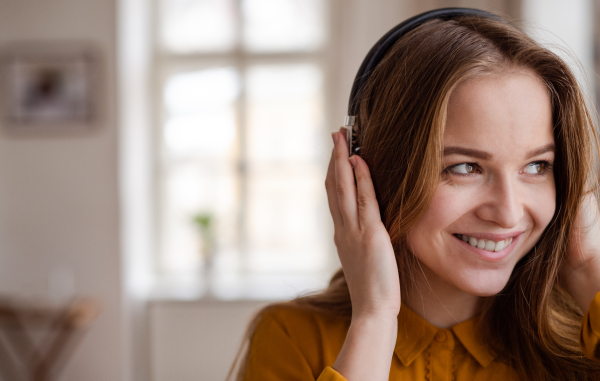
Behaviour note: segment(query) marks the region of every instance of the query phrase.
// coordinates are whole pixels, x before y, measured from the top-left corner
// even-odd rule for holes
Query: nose
[[[524,206],[519,193],[518,185],[514,176],[507,175],[490,182],[484,202],[477,210],[478,217],[484,220],[496,223],[500,228],[509,229],[515,227],[523,217],[524,213]]]

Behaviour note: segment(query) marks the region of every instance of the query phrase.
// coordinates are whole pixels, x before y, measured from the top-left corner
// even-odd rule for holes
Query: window
[[[159,26],[155,41],[155,76],[158,80],[156,106],[155,167],[157,195],[157,269],[163,279],[175,279],[199,295],[207,292],[219,298],[283,298],[293,296],[304,289],[323,287],[331,272],[331,236],[327,202],[323,184],[330,154],[327,143],[329,128],[325,127],[326,62],[324,54],[328,38],[328,9],[326,0],[156,0],[156,20]]]

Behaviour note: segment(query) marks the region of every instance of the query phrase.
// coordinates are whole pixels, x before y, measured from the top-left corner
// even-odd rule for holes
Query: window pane
[[[166,83],[164,100],[168,113],[177,115],[199,112],[209,110],[216,106],[234,101],[237,97],[240,90],[239,75],[236,69],[231,67],[224,67],[222,68],[212,68],[176,74],[169,77]]]
[[[325,150],[321,133],[323,124],[323,115],[322,73],[318,66],[306,64],[298,65],[274,65],[256,66],[249,68],[247,75],[248,115],[248,153],[250,161],[309,160],[319,158]]]
[[[174,156],[232,156],[236,135],[235,116],[233,108],[222,108],[214,110],[211,114],[205,115],[196,115],[170,118],[165,127],[165,144],[168,151]]]
[[[213,235],[215,242],[215,252],[236,250],[237,233],[238,193],[239,186],[237,180],[236,166],[232,163],[221,161],[206,162],[190,161],[171,165],[165,172],[165,180],[163,188],[162,217],[163,244],[162,267],[167,273],[187,274],[197,272],[206,262],[202,249],[203,240],[198,227],[193,220],[195,216],[201,213],[213,215],[214,225]]]
[[[248,193],[249,198],[248,219],[249,247],[248,267],[251,272],[314,272],[322,270],[326,262],[326,244],[324,233],[323,208],[328,208],[322,201],[324,172],[315,166],[299,165],[271,166],[256,166],[250,171]]]
[[[164,48],[173,52],[184,53],[208,51],[225,51],[230,50],[235,46],[236,32],[236,6],[234,0],[161,0],[161,41]]]
[[[196,70],[172,74],[166,79],[164,91],[165,124],[163,133],[165,154],[163,187],[161,191],[162,248],[162,268],[168,272],[183,274],[197,272],[207,261],[202,255],[204,237],[200,232],[200,227],[194,223],[194,216],[202,213],[211,215],[214,221],[213,236],[215,242],[214,253],[236,251],[239,190],[238,167],[237,104],[240,91],[240,81],[238,71],[231,67]]]
[[[271,52],[286,51],[307,51],[319,49],[324,41],[324,7],[323,0],[243,0],[242,9],[245,25],[243,36],[245,48],[251,51]]]
[[[326,263],[327,250],[323,214],[327,207],[323,189],[324,169],[320,166],[325,149],[322,137],[323,114],[322,97],[322,74],[318,66],[309,64],[290,65],[263,65],[250,67],[247,72],[247,100],[248,156],[249,160],[247,232],[248,236],[248,267],[251,272],[289,273],[313,272],[320,271]]]
[[[168,78],[166,82],[164,99],[167,116],[164,131],[165,146],[170,157],[212,156],[211,157],[231,158],[235,151],[237,130],[236,119],[237,115],[235,103],[239,94],[240,88],[238,72],[232,68],[215,68],[175,74]]]

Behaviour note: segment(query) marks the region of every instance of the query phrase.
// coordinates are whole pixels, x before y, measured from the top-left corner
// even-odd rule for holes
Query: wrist
[[[377,313],[364,313],[362,314],[353,314],[350,325],[350,330],[357,332],[367,333],[373,337],[394,337],[393,344],[395,344],[395,340],[398,324],[398,317],[397,315]]]
[[[365,324],[370,324],[368,323],[377,324],[382,324],[386,325],[393,324],[397,325],[398,314],[388,313],[366,313],[353,313],[351,319],[351,324],[358,324],[356,323]]]
[[[347,379],[368,380],[387,380],[389,376],[391,360],[396,342],[398,329],[397,315],[373,313],[371,314],[353,314],[351,322],[342,348],[334,364],[333,368]]]
[[[363,322],[371,321],[380,323],[393,322],[397,323],[397,320],[399,312],[399,308],[392,308],[388,309],[363,309],[359,310],[353,309],[352,314],[351,321],[354,322],[362,321]]]

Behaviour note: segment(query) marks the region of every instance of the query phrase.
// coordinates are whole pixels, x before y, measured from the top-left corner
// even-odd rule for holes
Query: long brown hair
[[[465,16],[451,21],[433,20],[422,25],[402,37],[375,69],[363,90],[357,117],[358,137],[362,158],[368,163],[375,188],[382,220],[390,236],[398,265],[403,296],[415,288],[412,282],[418,264],[416,258],[407,248],[405,238],[410,228],[428,208],[440,178],[443,137],[448,100],[452,91],[461,81],[481,75],[509,70],[527,70],[536,74],[547,87],[552,107],[555,143],[557,150],[554,167],[556,186],[556,212],[537,244],[516,266],[505,288],[497,295],[482,299],[481,306],[480,333],[499,355],[499,359],[516,369],[523,379],[548,380],[600,380],[600,363],[586,358],[578,346],[578,336],[582,312],[559,284],[559,269],[566,255],[568,239],[582,198],[587,192],[597,189],[598,179],[589,180],[594,170],[593,161],[599,151],[598,139],[594,129],[594,120],[572,71],[557,55],[539,45],[517,28],[506,22],[471,16]],[[349,290],[341,269],[333,277],[328,288],[317,294],[297,298],[289,303],[325,313],[349,317],[352,311]],[[259,313],[249,328],[248,338],[259,318]],[[243,359],[237,379],[242,379],[244,364]]]

